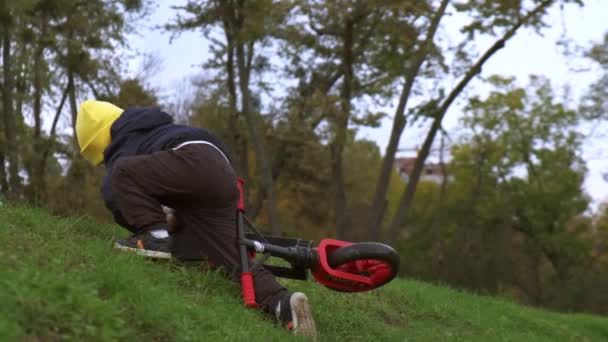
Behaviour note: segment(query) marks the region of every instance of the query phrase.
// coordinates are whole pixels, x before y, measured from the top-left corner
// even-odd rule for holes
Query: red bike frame
[[[240,195],[237,207],[237,234],[239,242],[239,250],[241,262],[241,277],[242,293],[245,306],[253,308],[258,307],[255,296],[253,276],[250,270],[250,265],[258,252],[266,255],[255,264],[261,264],[276,276],[305,280],[309,269],[318,282],[327,287],[334,290],[348,292],[354,292],[367,291],[379,287],[391,280],[396,274],[397,270],[386,261],[371,259],[363,259],[355,260],[333,267],[329,263],[328,258],[331,253],[340,248],[352,245],[351,242],[329,239],[321,240],[318,247],[312,248],[312,241],[273,237],[265,237],[255,231],[255,229],[245,216],[244,195],[244,180],[238,179],[238,186]],[[266,260],[270,255],[282,258],[290,263],[292,268],[264,265]],[[252,234],[247,234],[246,227],[250,230]]]

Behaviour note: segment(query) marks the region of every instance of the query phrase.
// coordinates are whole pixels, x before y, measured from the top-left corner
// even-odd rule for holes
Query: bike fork
[[[239,178],[238,183],[238,187],[240,195],[239,201],[237,207],[237,236],[239,247],[239,251],[241,263],[241,284],[244,303],[246,307],[253,308],[257,308],[258,306],[255,295],[253,276],[249,269],[249,259],[245,242],[244,220],[243,216],[245,211],[244,204],[243,187],[244,181]]]

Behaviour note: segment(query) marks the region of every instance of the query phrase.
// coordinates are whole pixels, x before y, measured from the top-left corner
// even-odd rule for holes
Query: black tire
[[[373,242],[362,242],[338,248],[329,254],[327,258],[330,267],[335,268],[341,265],[358,260],[362,260],[371,259],[385,262],[389,264],[393,272],[392,276],[377,286],[384,285],[393,279],[398,273],[400,261],[398,253],[391,247],[385,244]]]

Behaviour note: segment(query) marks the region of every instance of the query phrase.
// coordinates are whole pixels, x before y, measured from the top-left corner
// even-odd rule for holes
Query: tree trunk
[[[267,197],[267,207],[272,234],[276,235],[280,235],[280,229],[276,207],[276,200],[273,185],[272,172],[264,146],[263,135],[259,133],[257,125],[258,124],[256,116],[251,110],[249,82],[254,45],[253,41],[248,44],[247,57],[245,55],[245,50],[244,43],[237,40],[236,48],[237,50],[237,61],[239,76],[240,89],[241,93],[242,111],[247,123],[249,135],[253,144],[256,155],[256,166],[258,174],[264,186]]]
[[[444,216],[445,203],[446,199],[448,179],[448,173],[444,158],[444,153],[445,143],[444,136],[442,136],[440,148],[439,163],[440,163],[442,178],[440,189],[439,198],[436,206],[435,213],[429,226],[429,231],[436,237],[435,248],[435,279],[440,280],[444,274],[445,252],[444,240],[441,234],[439,223],[441,222]]]
[[[79,146],[76,133],[76,121],[77,117],[78,109],[76,98],[75,85],[75,78],[73,70],[68,70],[68,77],[69,101],[71,116],[71,124],[73,131],[73,142],[75,150],[75,154],[78,154],[79,150]]]
[[[85,189],[88,179],[88,174],[93,170],[85,159],[80,156],[80,150],[77,138],[76,129],[76,121],[78,110],[76,95],[75,76],[74,71],[68,67],[67,73],[68,79],[68,103],[70,107],[71,119],[71,125],[73,129],[71,155],[71,163],[68,171],[65,191],[72,193],[76,193]],[[66,200],[71,207],[71,211],[78,213],[84,212],[87,203],[82,202],[82,194],[74,196],[68,196]]]
[[[241,175],[245,181],[249,181],[253,179],[250,174],[249,157],[249,147],[248,142],[246,137],[239,133],[239,144],[240,148],[237,147],[241,152],[239,161],[241,165],[240,167],[242,171]],[[244,198],[246,209],[252,207],[251,193],[248,189],[252,188],[251,184],[245,188]],[[258,212],[248,211],[251,220],[255,220]]]
[[[432,20],[427,34],[425,40],[421,46],[414,59],[411,69],[407,70],[405,77],[405,82],[395,114],[389,142],[387,146],[380,173],[376,186],[368,227],[369,236],[372,241],[380,239],[382,227],[382,223],[387,205],[386,195],[395,161],[395,156],[402,133],[406,123],[405,111],[416,77],[432,46],[434,37],[437,31],[440,22],[445,12],[449,0],[443,0]]]
[[[43,81],[42,76],[43,68],[42,64],[44,63],[43,57],[45,47],[40,39],[34,55],[33,86],[34,90],[33,109],[34,122],[33,149],[31,157],[31,170],[30,175],[31,179],[29,195],[29,200],[36,204],[39,201],[44,201],[46,194],[46,183],[45,172],[41,168],[44,164],[41,160],[44,156],[43,150],[47,148],[41,134],[42,128],[42,109]],[[41,34],[43,37],[46,33],[46,19],[42,18]]]
[[[8,192],[9,188],[6,176],[5,162],[6,164],[5,158],[4,151],[0,151],[0,197],[8,197]]]
[[[539,14],[545,9],[552,4],[553,0],[545,0],[521,19],[488,49],[470,69],[465,74],[463,78],[450,93],[446,99],[433,115],[433,122],[422,147],[418,154],[412,173],[402,196],[396,213],[393,218],[390,228],[390,239],[396,238],[400,227],[410,207],[427,157],[435,137],[441,126],[441,123],[447,111],[453,102],[473,78],[481,72],[483,66],[494,54],[505,46],[506,41],[513,37],[519,28],[529,20]]]
[[[351,219],[346,198],[343,164],[343,152],[346,141],[346,136],[351,108],[352,89],[353,77],[353,22],[351,18],[348,18],[345,23],[343,36],[342,66],[344,74],[341,95],[341,109],[336,118],[335,127],[335,135],[330,147],[331,151],[331,169],[334,186],[334,211],[336,230],[336,235],[338,239],[346,239],[348,230],[351,226]]]
[[[227,74],[226,84],[228,89],[229,105],[228,130],[229,138],[228,142],[232,150],[233,156],[233,165],[237,174],[244,179],[248,186],[245,187],[244,200],[250,219],[254,220],[257,213],[252,212],[251,198],[249,189],[253,188],[250,183],[248,147],[246,139],[242,134],[239,124],[239,118],[241,114],[237,107],[238,98],[237,93],[235,66],[235,55],[238,31],[242,25],[242,18],[239,17],[238,6],[242,6],[242,4],[236,4],[224,1],[216,1],[217,5],[222,12],[222,18],[227,52],[225,69]]]
[[[224,26],[227,43],[227,61],[226,65],[227,77],[227,84],[229,99],[229,108],[230,112],[228,120],[228,129],[230,136],[229,141],[233,154],[233,163],[236,173],[248,183],[250,179],[249,175],[247,145],[246,141],[242,135],[239,125],[239,112],[237,106],[236,76],[235,73],[235,58],[234,54],[235,50],[234,33],[229,23],[226,20]],[[246,208],[250,208],[251,204],[249,187],[245,187],[244,197]],[[255,220],[255,215],[250,215],[251,220]]]
[[[226,19],[224,22],[224,28],[227,45],[226,47],[227,51],[226,67],[227,77],[226,81],[228,90],[229,108],[230,114],[228,118],[228,126],[230,137],[230,143],[235,161],[234,161],[235,168],[238,175],[243,175],[242,163],[236,161],[239,160],[240,134],[238,124],[237,93],[236,90],[236,79],[234,67],[234,54],[235,46],[233,37],[234,33],[230,24]]]
[[[42,201],[46,199],[46,172],[47,162],[50,155],[52,151],[56,144],[55,140],[56,132],[56,128],[62,111],[70,91],[70,84],[69,82],[64,91],[58,107],[57,107],[53,121],[51,127],[48,140],[41,146],[42,148],[41,156],[38,160],[38,166],[36,167],[37,173],[36,177],[40,178],[44,187],[41,191],[45,191],[41,193],[42,197]]]
[[[17,129],[15,121],[13,103],[13,91],[14,87],[12,67],[11,44],[11,26],[7,19],[2,22],[3,34],[3,53],[2,57],[3,79],[4,83],[2,89],[3,118],[8,160],[9,181],[8,198],[12,200],[17,200],[20,196],[21,184],[21,180],[19,176],[19,159],[16,133]]]
[[[256,195],[251,201],[248,208],[248,216],[251,220],[255,220],[255,219],[259,214],[262,210],[266,196],[265,188],[261,186],[257,189]]]

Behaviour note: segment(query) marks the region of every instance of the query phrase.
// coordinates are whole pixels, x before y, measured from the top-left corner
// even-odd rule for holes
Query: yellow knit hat
[[[108,102],[88,100],[81,103],[76,120],[76,132],[81,153],[91,164],[96,165],[100,164],[103,160],[103,153],[106,147],[110,144],[111,140],[110,128],[113,123],[122,113],[122,109]]]

